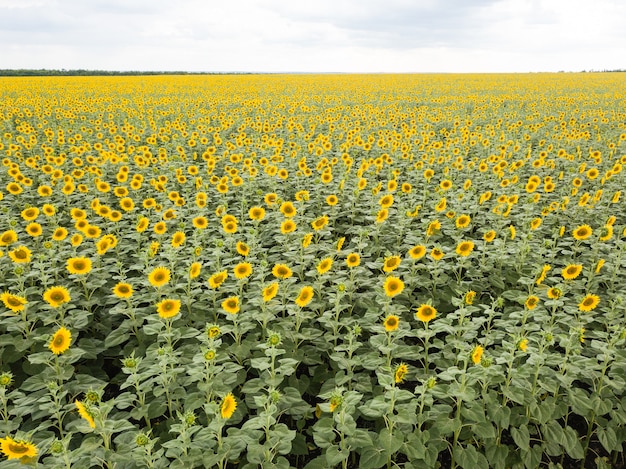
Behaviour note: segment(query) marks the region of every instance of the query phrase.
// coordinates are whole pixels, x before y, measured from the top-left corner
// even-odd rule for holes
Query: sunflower
[[[67,260],[66,267],[67,271],[71,274],[83,275],[89,273],[92,269],[92,263],[90,259],[85,257],[74,257]]]
[[[476,296],[476,292],[472,290],[469,291],[468,290],[464,296],[464,300],[465,304],[470,305],[472,305]]]
[[[539,228],[541,226],[542,222],[542,218],[537,217],[532,220],[530,226],[531,230],[535,230]]]
[[[195,228],[201,230],[206,229],[208,225],[208,221],[206,217],[202,216],[198,216],[198,217],[193,218],[192,223]]]
[[[350,253],[346,258],[346,265],[350,268],[351,268],[359,266],[361,261],[360,256],[358,253]]]
[[[179,313],[181,305],[181,301],[172,299],[164,299],[156,305],[157,312],[160,317],[165,319],[174,317]]]
[[[281,204],[280,211],[285,217],[290,218],[294,217],[296,215],[297,211],[295,207],[292,202],[285,202]]]
[[[189,279],[193,279],[197,278],[200,274],[202,266],[202,264],[198,262],[193,262],[190,267],[189,270]]]
[[[394,271],[400,264],[401,260],[400,256],[391,256],[384,259],[383,270],[386,274],[387,273]]]
[[[236,250],[241,256],[246,257],[248,256],[250,252],[250,248],[246,243],[242,242],[237,242],[236,246]]]
[[[211,276],[208,281],[209,285],[212,289],[218,289],[226,279],[228,276],[228,274],[226,270],[215,273],[215,274],[211,275]]]
[[[231,418],[235,411],[237,407],[237,402],[235,398],[232,393],[228,393],[224,398],[220,407],[220,414],[223,419],[227,419]]]
[[[312,228],[316,231],[318,231],[328,224],[329,220],[328,216],[324,214],[324,216],[319,217],[312,222],[311,223]]]
[[[4,232],[0,235],[0,247],[3,247],[8,246],[16,242],[18,238],[18,237],[17,233],[13,230],[9,230]]]
[[[185,235],[182,231],[178,231],[174,233],[172,237],[171,242],[172,247],[177,248],[181,247],[184,243],[186,239]]]
[[[584,240],[590,237],[591,236],[593,232],[592,228],[588,225],[581,225],[574,229],[572,233],[575,239],[578,240]]]
[[[582,265],[578,264],[571,264],[563,268],[561,272],[562,277],[566,280],[571,280],[575,279],[579,276],[582,271]]]
[[[160,288],[165,285],[169,282],[171,278],[171,273],[169,268],[163,267],[157,267],[151,271],[148,275],[148,280],[151,285],[157,288]]]
[[[292,276],[292,271],[287,265],[283,264],[275,264],[272,270],[272,274],[277,278],[282,279],[286,279]]]
[[[408,367],[406,364],[402,363],[396,367],[394,374],[394,379],[396,384],[397,383],[398,384],[403,382],[408,372]]]
[[[333,262],[333,259],[329,257],[323,259],[317,264],[316,269],[319,274],[322,275],[328,272],[332,266]]]
[[[541,272],[535,283],[537,284],[535,285],[541,285],[541,284],[545,279],[548,271],[551,270],[551,266],[547,264],[546,263],[543,267]]]
[[[262,221],[265,216],[265,209],[262,207],[256,206],[249,209],[249,218],[254,221]]]
[[[34,222],[30,222],[26,227],[26,232],[32,237],[37,237],[42,235],[42,226],[38,223]]]
[[[116,284],[112,290],[114,295],[119,298],[129,298],[133,295],[133,290],[132,286],[128,283],[122,282],[120,282]]]
[[[600,296],[592,294],[587,294],[579,304],[579,310],[585,312],[591,311],[596,308],[600,301]]]
[[[392,332],[398,329],[399,325],[400,319],[398,316],[394,315],[389,315],[384,319],[383,324],[386,331],[391,332]]]
[[[279,285],[277,282],[273,282],[268,285],[262,290],[263,300],[264,302],[268,302],[272,300],[277,294],[279,289]]]
[[[465,228],[470,224],[471,220],[470,216],[466,215],[460,215],[456,220],[455,224],[457,228]]]
[[[7,436],[4,438],[0,439],[0,450],[9,460],[14,459],[19,459],[24,461],[28,461],[35,458],[38,453],[37,447],[33,443],[23,440],[13,440],[11,437]]]
[[[441,226],[440,222],[437,220],[433,220],[435,221],[431,221],[427,227],[426,231],[426,235],[429,237],[434,235],[435,234],[440,230]]]
[[[307,233],[303,238],[301,243],[303,248],[307,248],[311,243],[313,237],[313,233]]]
[[[6,292],[3,292],[0,296],[0,300],[4,304],[6,308],[10,309],[12,312],[17,313],[23,311],[27,302],[26,298]]]
[[[309,304],[312,300],[314,295],[314,289],[310,286],[305,286],[301,288],[301,289],[296,299],[295,298],[295,302],[300,308],[304,307]]]
[[[80,416],[88,423],[91,428],[95,428],[95,422],[91,411],[89,407],[84,404],[83,402],[76,400],[75,403]]]
[[[435,318],[437,314],[437,310],[433,306],[426,304],[422,304],[417,308],[416,315],[417,319],[425,323],[427,323],[431,320]]]
[[[236,265],[233,270],[234,274],[234,276],[238,279],[243,279],[249,277],[252,273],[252,266],[250,263],[244,262]]]
[[[482,346],[478,345],[476,346],[475,346],[471,353],[471,359],[473,363],[477,365],[480,364],[484,350]]]
[[[394,202],[394,198],[392,194],[387,194],[385,195],[379,199],[378,203],[381,207],[382,208],[388,208],[392,206]]]
[[[70,331],[64,327],[60,327],[54,334],[48,346],[48,347],[54,354],[59,355],[63,353],[69,349],[71,341],[72,336]]]
[[[331,206],[335,206],[338,202],[339,201],[337,196],[333,194],[326,197],[325,202],[326,200],[327,205]]]
[[[296,223],[291,220],[286,220],[281,223],[281,233],[284,234],[292,233],[296,228]]]
[[[457,245],[455,252],[459,255],[465,257],[469,256],[471,253],[474,247],[474,243],[471,241],[463,241]]]
[[[380,209],[377,214],[377,216],[375,220],[375,223],[379,224],[382,223],[388,218],[389,214],[389,210],[387,209]]]
[[[165,222],[161,221],[154,225],[153,230],[155,234],[160,235],[164,234],[167,230],[167,226]]]
[[[83,239],[83,237],[81,234],[77,233],[75,233],[71,238],[70,240],[73,247],[77,247],[78,246],[82,243]]]
[[[69,291],[65,287],[61,286],[54,286],[49,288],[45,291],[43,295],[43,299],[54,308],[58,308],[63,304],[69,302],[71,298]]]
[[[562,292],[559,288],[555,287],[554,287],[547,289],[547,294],[548,298],[553,299],[557,299],[561,297],[562,296]]]
[[[404,282],[399,278],[394,276],[390,276],[385,279],[384,286],[385,295],[392,298],[403,292],[404,287]]]
[[[518,348],[523,352],[526,352],[527,350],[528,343],[528,339],[524,338],[525,339],[520,340],[518,344]]]
[[[430,253],[431,258],[432,258],[436,261],[437,261],[441,260],[444,256],[444,254],[442,250],[438,248],[433,248]]]
[[[417,260],[421,258],[425,255],[426,251],[426,247],[422,245],[416,245],[407,252],[412,259]]]
[[[539,300],[538,296],[532,295],[530,296],[529,296],[525,302],[525,306],[528,310],[532,310],[535,309],[538,304]]]
[[[26,221],[32,221],[36,219],[38,217],[39,213],[39,209],[35,207],[25,208],[21,213],[21,217]]]
[[[229,234],[233,234],[237,232],[238,228],[238,226],[236,222],[230,222],[224,223],[223,222],[222,227],[225,233]]]
[[[57,227],[54,231],[52,235],[52,239],[55,241],[60,241],[65,240],[68,235],[68,230],[62,227]]]
[[[140,233],[142,233],[148,228],[149,224],[149,219],[146,217],[141,217],[138,222],[136,226],[136,231]]]
[[[239,298],[236,296],[231,296],[222,301],[221,306],[227,313],[232,314],[237,314],[240,310],[239,302]]]
[[[494,240],[496,236],[496,232],[494,230],[490,230],[490,231],[485,232],[483,236],[484,241],[488,243],[493,241]]]

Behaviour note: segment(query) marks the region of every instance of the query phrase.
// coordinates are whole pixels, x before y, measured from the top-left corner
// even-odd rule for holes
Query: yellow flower
[[[39,213],[39,209],[35,207],[32,207],[25,209],[21,212],[21,216],[24,220],[28,221],[32,221],[36,219],[38,217]]]
[[[551,270],[551,266],[547,264],[546,263],[543,267],[541,272],[537,280],[536,281],[536,285],[540,285],[545,279],[548,271]]]
[[[426,247],[422,245],[416,245],[408,251],[408,253],[411,258],[416,260],[421,258],[425,255],[426,251]]]
[[[317,271],[320,275],[322,275],[328,272],[332,266],[333,263],[333,259],[329,257],[323,259],[318,263],[316,267]]]
[[[192,223],[195,228],[201,230],[206,229],[208,225],[208,221],[206,217],[202,216],[198,216],[198,217],[193,218]]]
[[[563,268],[561,272],[562,277],[566,280],[571,280],[575,279],[579,276],[582,271],[582,265],[578,264],[571,264]]]
[[[169,282],[171,278],[171,273],[169,268],[163,267],[157,267],[150,272],[148,276],[148,280],[151,285],[157,288],[160,288],[164,286]]]
[[[234,274],[234,276],[238,279],[243,279],[249,277],[252,273],[252,266],[250,263],[244,262],[245,263],[240,263],[235,266],[233,270]]]
[[[309,304],[312,300],[314,295],[314,289],[310,286],[303,286],[294,302],[300,307],[304,307]]]
[[[467,292],[464,297],[464,302],[468,305],[469,305],[473,304],[474,298],[475,300],[476,292],[471,290]]]
[[[48,347],[54,354],[59,355],[63,353],[69,349],[71,341],[71,332],[64,327],[60,327],[54,334],[48,346]]]
[[[279,289],[279,285],[277,282],[273,282],[268,285],[263,289],[262,293],[264,302],[268,302],[272,300],[277,294]]]
[[[54,231],[52,235],[52,239],[55,241],[60,241],[65,240],[68,235],[68,230],[62,227],[57,227]]]
[[[209,285],[212,289],[218,289],[221,285],[226,279],[228,275],[227,271],[225,269],[224,271],[218,272],[214,274],[210,277],[208,281]]]
[[[480,364],[484,350],[482,346],[478,345],[476,346],[475,346],[471,353],[471,359],[473,363],[477,365]]]
[[[427,323],[431,320],[435,318],[437,314],[437,310],[433,306],[426,304],[422,304],[417,308],[416,315],[417,319],[425,323]]]
[[[324,216],[319,217],[312,222],[311,223],[312,228],[316,231],[318,231],[328,224],[329,220],[328,216],[324,214]]]
[[[408,367],[406,364],[402,363],[403,364],[398,365],[395,370],[394,377],[395,383],[399,384],[403,382],[408,372]]]
[[[170,318],[175,316],[179,313],[181,305],[181,301],[172,299],[164,299],[156,305],[157,312],[160,317],[165,319]]]
[[[261,221],[265,216],[265,209],[261,207],[256,206],[249,209],[249,218],[255,221]]]
[[[198,277],[199,276],[201,272],[202,264],[198,262],[193,262],[190,267],[189,272],[189,277],[190,279],[194,279]]]
[[[398,329],[399,325],[400,319],[398,316],[394,315],[389,315],[384,319],[383,324],[386,331],[391,332],[392,332]]]
[[[292,271],[287,265],[283,264],[275,264],[272,270],[272,274],[277,278],[284,279],[286,279],[292,276]]]
[[[128,283],[123,282],[119,282],[114,286],[113,290],[113,294],[119,298],[129,298],[133,295],[133,290],[132,286]]]
[[[468,226],[471,221],[471,220],[470,216],[466,215],[462,215],[457,218],[455,223],[457,228],[464,228]]]
[[[346,258],[346,263],[349,268],[351,268],[356,267],[360,265],[360,255],[357,253],[350,253]]]
[[[434,235],[435,234],[440,230],[441,226],[440,222],[437,220],[435,220],[430,222],[428,226],[426,231],[426,235],[429,237]]]
[[[18,237],[17,233],[13,230],[9,230],[4,232],[0,235],[0,247],[3,247],[8,246],[16,242],[18,238]]]
[[[184,243],[186,239],[186,235],[182,232],[178,231],[174,233],[172,237],[171,242],[172,247],[176,248],[181,247]]]
[[[516,235],[516,230],[514,226],[512,225],[509,226],[510,234],[510,238],[511,240],[515,239]]]
[[[290,218],[294,217],[296,215],[297,211],[295,207],[292,202],[285,202],[281,204],[280,211],[285,217]]]
[[[587,294],[579,304],[579,310],[585,312],[591,311],[596,308],[600,301],[600,296],[592,294]]]
[[[387,273],[394,271],[400,264],[401,260],[400,256],[391,256],[384,259],[383,270],[386,274]]]
[[[224,419],[228,419],[232,417],[237,407],[237,402],[235,398],[232,393],[228,393],[224,398],[221,405],[220,410],[221,417]]]
[[[487,243],[491,242],[495,239],[496,235],[496,232],[493,230],[491,230],[484,233],[483,238]]]
[[[17,313],[23,311],[27,302],[26,298],[6,292],[0,294],[0,300],[2,301],[6,308],[10,309],[12,312]]]
[[[438,248],[433,248],[431,251],[430,256],[436,261],[437,261],[441,260],[444,256],[444,254],[442,250]]]
[[[65,287],[59,286],[54,286],[49,288],[45,291],[43,295],[43,299],[53,307],[57,308],[63,304],[69,302],[71,299],[69,291]]]
[[[518,347],[522,352],[526,352],[527,350],[528,343],[528,339],[525,338],[519,341],[521,342],[518,343]]]
[[[404,282],[399,278],[394,276],[390,276],[385,279],[384,285],[384,289],[386,297],[394,297],[401,293],[404,288]]]
[[[66,266],[67,270],[70,274],[83,275],[89,273],[92,269],[92,263],[89,258],[81,257],[76,257],[68,259]]]
[[[474,247],[474,243],[471,241],[464,241],[460,243],[459,243],[456,248],[456,253],[461,256],[466,257],[470,255]]]
[[[88,407],[83,402],[76,400],[75,403],[76,406],[80,416],[85,420],[86,420],[89,425],[92,429],[96,427],[94,419],[92,413]]]
[[[236,296],[231,296],[222,301],[221,306],[227,313],[232,314],[237,314],[240,310],[239,302],[239,298]]]
[[[281,227],[280,229],[282,234],[286,234],[294,232],[296,229],[296,223],[289,219],[290,220],[286,220],[281,223]]]
[[[30,249],[25,246],[20,246],[9,252],[9,256],[14,263],[22,264],[20,263],[29,263],[31,260],[31,253]]]
[[[530,295],[527,299],[525,303],[525,307],[529,310],[531,310],[535,309],[539,301],[538,297],[534,295]]]
[[[24,440],[13,440],[11,437],[7,436],[4,438],[0,439],[0,450],[9,460],[14,459],[19,459],[25,461],[33,459],[38,455],[38,449],[34,444]]]
[[[603,259],[599,259],[598,261],[595,269],[595,273],[600,273],[601,270],[605,263],[605,260]]]
[[[249,255],[250,249],[248,245],[246,243],[242,242],[237,242],[236,247],[237,252],[241,255],[241,256],[246,257]]]
[[[574,229],[572,233],[575,239],[578,240],[584,240],[588,238],[592,235],[593,231],[591,227],[588,225],[582,225]]]
[[[310,244],[312,240],[313,237],[313,233],[307,233],[303,238],[302,242],[302,246],[303,248],[307,248]]]

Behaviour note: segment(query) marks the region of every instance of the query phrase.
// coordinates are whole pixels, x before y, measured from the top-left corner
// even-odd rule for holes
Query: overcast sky
[[[190,0],[0,0],[0,68],[96,69],[100,70],[254,72],[520,72],[626,69],[626,1],[620,0]]]

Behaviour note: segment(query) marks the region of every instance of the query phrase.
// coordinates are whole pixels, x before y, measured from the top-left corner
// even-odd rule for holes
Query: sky
[[[84,69],[130,71],[408,73],[543,72],[626,69],[626,3],[622,0],[212,0],[0,0],[0,69]]]

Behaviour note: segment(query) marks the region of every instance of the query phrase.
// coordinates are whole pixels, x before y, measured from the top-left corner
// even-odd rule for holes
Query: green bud
[[[85,395],[86,401],[91,404],[97,404],[100,400],[100,396],[98,392],[91,390],[89,390]]]
[[[359,337],[361,335],[362,331],[362,329],[360,325],[355,325],[353,328],[353,333],[355,337]]]
[[[148,436],[143,433],[140,433],[136,436],[135,441],[138,447],[139,446],[145,446],[149,444],[150,440]]]
[[[344,292],[346,288],[345,284],[342,283],[337,286],[338,291],[343,292]]]
[[[185,425],[190,426],[194,425],[196,420],[196,417],[194,413],[190,411],[188,411],[183,414],[182,419],[185,424]]]
[[[11,372],[3,372],[0,376],[0,387],[7,387],[11,385],[13,381],[13,376]]]
[[[53,454],[60,454],[64,452],[65,450],[63,443],[61,441],[55,440],[57,441],[53,441],[50,447],[50,452]]]
[[[267,340],[267,345],[271,347],[275,347],[279,345],[280,345],[282,338],[281,340],[281,335],[278,333],[271,332]]]
[[[123,360],[123,363],[124,367],[131,369],[132,369],[136,368],[138,364],[136,359],[133,357],[128,357]]]
[[[273,403],[277,403],[279,401],[281,397],[281,393],[277,390],[272,390],[269,394],[270,399]]]
[[[434,377],[430,377],[427,381],[426,385],[428,389],[431,389],[435,387],[436,383],[436,378]]]
[[[16,267],[14,270],[14,272],[16,276],[20,276],[24,273],[24,269],[21,267]]]

